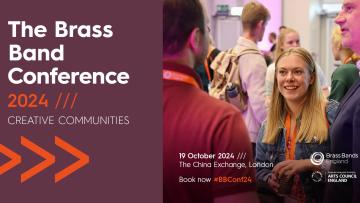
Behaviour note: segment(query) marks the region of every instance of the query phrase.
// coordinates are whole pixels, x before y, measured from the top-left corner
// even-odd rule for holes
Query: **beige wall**
[[[320,34],[319,30],[320,28],[320,18],[317,14],[321,12],[320,1],[318,0],[283,0],[283,21],[284,25],[293,28],[299,32],[301,42],[301,46],[307,49],[311,52],[318,56],[320,52],[320,48],[318,42],[319,42]]]

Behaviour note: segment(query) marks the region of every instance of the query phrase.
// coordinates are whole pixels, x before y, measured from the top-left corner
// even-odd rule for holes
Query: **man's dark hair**
[[[205,32],[204,27],[205,20],[202,6],[199,0],[164,0],[163,9],[163,53],[169,54],[173,54],[177,53],[184,48],[186,42],[190,34],[194,28],[198,27],[203,34]]]

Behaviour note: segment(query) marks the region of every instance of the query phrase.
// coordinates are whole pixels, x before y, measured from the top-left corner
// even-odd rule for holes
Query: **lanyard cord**
[[[167,80],[178,81],[186,83],[191,85],[200,89],[200,87],[196,80],[192,77],[188,75],[175,71],[167,70],[163,70],[163,79]]]
[[[293,133],[291,136],[291,118],[289,112],[286,116],[285,122],[286,134],[286,159],[289,160],[294,160],[295,156],[296,138],[297,130],[295,125],[294,135]]]

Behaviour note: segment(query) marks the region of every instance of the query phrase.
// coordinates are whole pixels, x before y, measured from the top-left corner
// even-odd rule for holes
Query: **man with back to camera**
[[[207,51],[208,41],[208,31],[206,27],[206,20],[202,6],[199,0],[164,0],[163,9],[163,97],[164,141],[163,150],[164,178],[163,182],[164,192],[164,202],[174,203],[201,202],[201,203],[212,202],[218,203],[225,202],[257,202],[254,180],[254,170],[249,167],[214,167],[215,163],[231,162],[235,163],[242,162],[247,163],[252,161],[251,145],[240,112],[229,104],[212,98],[202,91],[200,80],[193,69],[203,62]],[[220,182],[218,177],[241,178],[245,181],[228,183]],[[202,182],[197,178],[212,178],[210,182]],[[243,160],[237,159],[238,153],[246,154]],[[220,159],[220,155],[225,155],[224,159]]]
[[[341,154],[343,153],[351,155],[353,157],[348,159],[349,163],[336,164],[332,163],[330,171],[343,172],[355,172],[357,177],[353,179],[347,179],[347,183],[328,183],[326,193],[325,202],[360,202],[360,156],[359,158],[360,150],[360,79],[351,87],[343,98],[339,107],[337,116],[330,130],[330,135],[332,139],[331,150],[333,154]],[[342,9],[336,18],[334,22],[340,26],[342,34],[342,43],[343,47],[351,48],[355,53],[360,54],[360,25],[359,21],[360,17],[360,0],[344,0],[343,3]],[[360,65],[358,62],[357,66],[360,70]]]
[[[261,124],[266,119],[265,94],[265,78],[267,66],[264,57],[260,54],[249,53],[240,57],[239,62],[239,72],[242,84],[242,86],[248,97],[247,108],[242,114],[247,127],[254,152],[255,152],[255,144],[257,140],[258,134]],[[240,53],[242,50],[249,49],[259,50],[256,43],[262,40],[267,23],[270,18],[270,14],[267,8],[257,2],[249,2],[244,6],[241,18],[243,29],[243,34],[240,36],[234,49],[235,52]]]

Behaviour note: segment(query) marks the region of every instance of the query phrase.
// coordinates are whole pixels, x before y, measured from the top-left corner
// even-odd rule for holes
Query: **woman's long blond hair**
[[[265,134],[262,141],[269,144],[274,144],[279,134],[279,127],[284,126],[285,115],[288,113],[286,102],[284,98],[279,91],[277,81],[277,67],[279,60],[283,57],[291,55],[296,55],[303,59],[308,66],[309,73],[314,76],[314,83],[309,86],[307,91],[305,100],[303,104],[300,116],[301,116],[300,126],[297,126],[297,135],[296,142],[300,141],[308,143],[314,141],[321,143],[327,140],[328,134],[327,120],[325,116],[325,110],[326,100],[321,91],[318,84],[318,77],[315,69],[316,67],[314,61],[309,52],[302,48],[297,47],[295,48],[291,48],[280,54],[275,63],[276,70],[272,94],[272,98],[268,112],[267,119],[267,124],[265,130]]]

